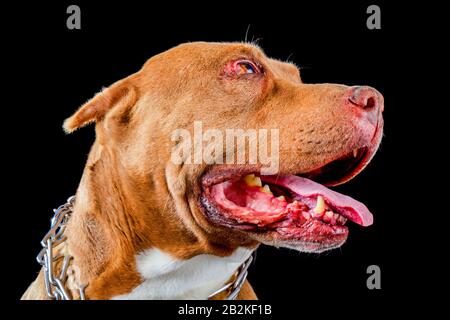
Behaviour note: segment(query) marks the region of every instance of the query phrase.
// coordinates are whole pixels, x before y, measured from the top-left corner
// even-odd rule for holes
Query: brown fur
[[[198,207],[198,180],[207,165],[173,165],[169,159],[172,148],[171,135],[174,129],[185,128],[192,131],[194,121],[203,121],[204,130],[214,128],[222,130],[229,128],[280,128],[280,171],[287,173],[307,172],[322,165],[332,158],[356,147],[365,133],[352,123],[353,111],[342,106],[343,95],[349,87],[332,84],[302,84],[298,70],[294,65],[267,58],[259,48],[250,44],[190,43],[181,45],[149,59],[140,71],[112,85],[84,105],[64,123],[64,129],[69,133],[95,120],[96,140],[91,150],[77,193],[75,208],[67,229],[69,248],[78,271],[77,280],[81,283],[89,283],[86,294],[89,299],[106,299],[129,292],[141,282],[135,263],[136,254],[151,247],[156,247],[180,259],[187,259],[198,254],[208,253],[220,256],[230,255],[238,246],[256,247],[259,242],[241,232],[213,225],[208,222]],[[257,59],[264,66],[265,75],[253,80],[240,80],[226,79],[222,73],[225,62],[242,58]],[[244,300],[257,298],[247,281],[238,297]],[[41,274],[33,285],[37,293],[30,297],[30,288],[24,298],[42,298]]]

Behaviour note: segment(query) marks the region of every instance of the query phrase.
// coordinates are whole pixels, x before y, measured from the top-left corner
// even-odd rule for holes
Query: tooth
[[[313,209],[310,213],[312,217],[316,219],[320,219],[324,214],[324,211],[320,212],[315,212]]]
[[[285,201],[285,197],[283,195],[276,198],[279,200],[280,201]]]
[[[356,158],[358,154],[358,149],[353,149],[353,157]]]
[[[316,207],[313,209],[314,213],[319,214],[323,213],[325,209],[325,203],[323,197],[319,195],[317,198],[317,200]]]
[[[331,220],[331,224],[336,225],[338,222],[340,215],[336,213],[335,214],[334,212],[333,217]]]
[[[323,221],[327,222],[331,222],[333,217],[333,214],[335,214],[331,211],[327,211],[322,218]]]
[[[303,217],[308,220],[311,218],[310,214],[307,212],[302,212]]]
[[[323,215],[325,213],[321,212],[323,213],[316,213],[313,211],[312,210],[311,215],[312,217],[316,219],[320,219]]]
[[[340,215],[338,219],[338,220],[343,226],[346,222],[347,220],[348,219]]]
[[[243,179],[248,186],[255,186],[262,187],[262,183],[260,178],[255,176],[254,174],[249,174],[244,177],[244,179]]]
[[[272,193],[269,186],[268,185],[264,185],[260,190],[263,192],[267,193],[268,194],[272,194]]]
[[[248,185],[250,185],[253,181],[255,177],[254,174],[248,174],[250,175],[246,175],[243,179],[246,183]]]

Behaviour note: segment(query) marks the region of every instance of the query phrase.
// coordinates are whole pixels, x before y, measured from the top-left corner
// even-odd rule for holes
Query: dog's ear
[[[83,105],[70,117],[64,121],[63,128],[66,133],[70,133],[84,126],[97,121],[101,121],[110,110],[114,108],[120,108],[129,106],[135,103],[136,99],[136,90],[129,80],[129,78],[125,78],[104,89]]]

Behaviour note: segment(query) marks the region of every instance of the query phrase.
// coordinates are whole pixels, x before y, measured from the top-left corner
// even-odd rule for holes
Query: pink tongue
[[[289,189],[297,194],[301,197],[310,197],[320,195],[322,195],[326,203],[333,207],[334,211],[345,216],[354,222],[363,226],[370,226],[373,222],[373,216],[364,204],[348,196],[341,194],[329,189],[322,185],[308,179],[292,175],[287,176],[261,176],[262,181],[281,186]]]

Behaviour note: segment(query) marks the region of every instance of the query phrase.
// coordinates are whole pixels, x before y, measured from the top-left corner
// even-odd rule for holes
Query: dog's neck
[[[137,256],[137,268],[141,275],[144,281],[130,292],[130,293],[113,297],[113,299],[131,299],[135,300],[144,299],[206,299],[214,292],[221,288],[232,276],[241,264],[245,262],[251,254],[253,250],[245,248],[237,248],[233,254],[227,257],[220,257],[208,254],[201,254],[187,260],[178,260],[158,249],[149,249]]]
[[[86,286],[86,297],[92,299],[131,298],[155,299],[186,298],[205,298],[224,284],[251,253],[252,249],[222,248],[216,252],[198,238],[178,219],[160,210],[168,200],[159,196],[156,190],[166,187],[158,184],[158,179],[150,179],[149,184],[144,186],[135,184],[111,153],[104,150],[98,144],[94,144],[91,152],[77,192],[77,197],[72,216],[67,227],[67,234],[70,254],[74,257],[75,282]],[[156,191],[153,198],[138,197],[142,194],[141,188],[152,188]],[[169,203],[166,210],[174,210]]]

